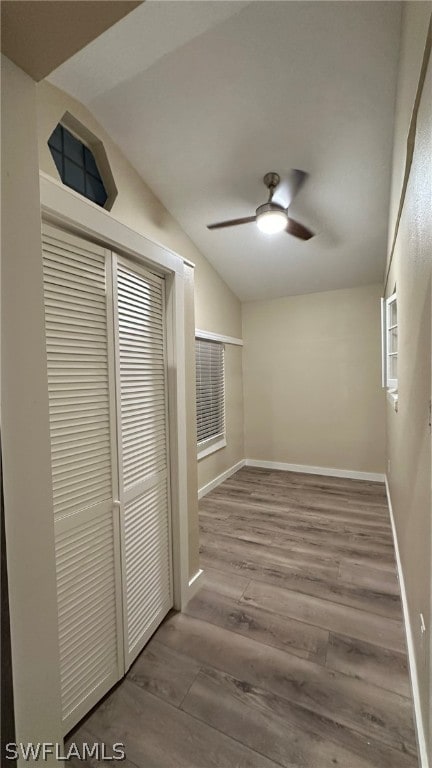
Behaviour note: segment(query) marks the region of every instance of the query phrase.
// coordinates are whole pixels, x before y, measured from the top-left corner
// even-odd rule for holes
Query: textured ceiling
[[[142,5],[59,68],[49,79],[89,106],[145,180],[242,301],[372,283],[382,280],[385,259],[395,94],[401,6],[400,2],[211,2],[150,2]],[[314,239],[303,243],[284,233],[271,236],[262,235],[254,224],[209,233],[205,225],[217,220],[251,215],[267,196],[261,177],[270,169],[283,174],[294,166],[308,171],[311,176],[292,206],[291,214],[317,232]]]

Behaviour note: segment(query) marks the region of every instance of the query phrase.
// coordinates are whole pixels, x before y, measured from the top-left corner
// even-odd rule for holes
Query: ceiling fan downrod
[[[267,172],[263,178],[264,183],[269,190],[269,197],[268,202],[270,203],[272,200],[274,192],[276,188],[280,182],[280,177],[278,173],[272,172]]]

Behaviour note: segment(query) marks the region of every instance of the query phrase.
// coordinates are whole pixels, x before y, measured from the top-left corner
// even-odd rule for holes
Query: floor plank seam
[[[363,729],[356,727],[352,724],[349,726],[339,720],[333,718],[329,718],[335,723],[365,738],[371,738],[385,746],[400,752],[406,752],[413,755],[411,750],[407,748],[403,740],[399,746],[394,746],[387,741],[380,739],[378,734],[373,734],[368,733]],[[327,716],[318,709],[314,709],[298,702],[293,702],[292,699],[279,693],[277,696],[288,704],[296,706],[313,715],[326,718]],[[202,664],[201,669],[212,669],[223,675],[228,674],[223,667],[207,664]],[[410,697],[404,697],[395,692],[387,690],[371,684],[371,688],[376,688],[394,697],[409,700]],[[352,683],[353,677],[337,670],[337,676]],[[273,691],[263,683],[260,687],[264,692],[270,695],[275,695]],[[254,680],[242,678],[241,682],[246,683],[254,687],[256,686]],[[248,638],[249,641],[258,645],[265,645],[266,647],[273,648],[267,644],[259,643],[251,638]],[[281,649],[276,649],[289,656],[295,656],[295,655]],[[231,630],[224,630],[233,634],[238,634]],[[317,664],[314,660],[311,664]],[[196,620],[202,621],[200,618]],[[324,666],[319,664],[318,666]]]
[[[298,702],[295,703],[279,694],[278,697],[282,699],[287,703],[309,714],[333,722],[335,725],[366,739],[370,739],[395,752],[406,754],[414,755],[413,751],[407,748],[402,740],[399,745],[390,744],[386,741],[384,741],[376,734],[371,735],[360,729],[347,725],[339,720],[335,720],[323,714],[319,711],[310,708],[305,705]],[[188,715],[204,723],[218,732],[223,733],[220,729],[199,717],[195,714],[182,709]],[[242,741],[230,735],[229,737],[261,755],[269,759],[269,756],[252,748]],[[222,669],[208,665],[203,665],[202,671],[213,669],[222,674],[226,674]],[[272,691],[265,688],[261,688],[265,693],[273,695]],[[256,687],[254,683],[246,680],[239,682],[245,682],[254,687]],[[330,741],[337,745],[337,741],[329,737]],[[349,768],[349,766],[344,766],[344,768]],[[270,759],[274,761],[274,757]]]
[[[196,721],[204,724],[208,728],[215,732],[221,734],[224,738],[234,742],[240,744],[256,754],[261,756],[279,766],[282,768],[287,768],[276,762],[274,760],[252,748],[243,742],[229,734],[225,733],[210,723],[192,713],[189,712],[181,707],[175,705],[171,702],[158,696],[153,691],[145,691],[150,696],[156,698],[164,702],[165,704],[173,709],[180,711],[189,718]],[[147,768],[147,766],[137,766],[137,768]],[[228,768],[228,766],[221,766],[221,768]],[[203,666],[200,671],[205,668]]]
[[[288,768],[282,762],[276,761],[274,757],[270,758],[268,755],[253,748],[249,745],[243,741],[230,735],[229,736],[220,729],[215,726],[210,724],[205,720],[194,714],[182,709],[182,711],[190,717],[202,723],[211,728],[222,735],[226,738],[228,737],[237,743],[265,759],[272,762],[276,766],[280,766],[280,768]],[[221,768],[228,768],[228,766],[221,766]]]
[[[188,688],[181,701],[178,705],[178,708],[182,710],[182,707],[183,703],[187,697],[193,685],[197,679],[200,673],[202,672],[203,668],[204,667],[200,666],[193,679]]]
[[[242,594],[241,595],[238,599],[237,601],[240,606],[241,604],[241,600],[243,599],[244,595],[250,584],[251,580],[249,579],[243,590]]]
[[[378,616],[385,619],[402,624],[404,619],[397,619],[392,616],[372,611],[367,611],[361,608],[359,608],[348,603],[337,601],[310,593],[301,591],[302,592],[296,592],[293,590],[286,589],[280,586],[279,589],[283,589],[288,592],[293,592],[296,594],[301,594],[313,598],[327,602],[334,605],[339,605],[343,607],[349,608],[354,611],[364,614]],[[303,622],[308,624],[311,622]],[[279,615],[285,615],[280,613],[279,613]],[[255,581],[252,578],[251,581]]]
[[[329,648],[329,642],[327,642],[325,660],[321,660],[317,655],[312,658],[305,655],[301,655],[289,650],[262,640],[258,641],[244,633],[237,631],[233,628],[227,628],[210,619],[202,619],[198,616],[186,612],[187,615],[199,621],[203,621],[240,637],[244,637],[252,642],[270,649],[275,649],[292,657],[306,660],[318,665],[324,669],[334,673],[346,680],[362,680],[362,678],[350,674],[334,668],[326,662]],[[411,700],[411,694],[405,695],[376,683],[369,683],[372,687],[406,700]],[[345,635],[341,632],[335,633],[325,629],[320,625],[307,624],[306,626],[313,626],[314,628],[326,631],[330,634],[337,635],[343,638],[350,639],[351,636]],[[378,645],[370,641],[366,642],[380,650],[385,650],[384,646]],[[406,654],[396,651],[392,652],[402,656],[406,656]],[[225,672],[222,668],[213,667],[216,671]],[[301,625],[306,623],[293,619]],[[268,615],[271,616],[271,612],[267,611]],[[240,608],[242,604],[238,602]]]

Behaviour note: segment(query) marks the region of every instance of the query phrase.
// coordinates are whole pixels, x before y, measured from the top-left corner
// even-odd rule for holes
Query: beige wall
[[[187,328],[190,336],[193,332],[193,321],[198,329],[235,337],[241,336],[241,306],[238,300],[143,181],[107,134],[85,107],[60,90],[44,82],[37,85],[39,155],[40,169],[58,180],[58,174],[47,145],[49,136],[66,111],[70,113],[103,142],[118,192],[117,197],[111,209],[111,215],[126,225],[178,253],[195,264],[195,320],[189,316]],[[190,468],[189,475],[189,503],[191,534],[190,545],[190,569],[191,577],[196,572],[198,556],[196,482],[200,487],[243,458],[243,420],[241,366],[241,352],[232,353],[230,347],[227,351],[226,383],[229,417],[227,421],[227,447],[201,460],[198,467],[198,480],[196,476],[196,443],[193,434],[195,421],[189,419],[190,427],[188,463]],[[189,395],[189,417],[192,413],[191,398],[194,394],[194,343],[188,343],[187,384]],[[230,407],[231,400],[239,406],[235,409]]]
[[[422,715],[430,759],[432,763],[431,642],[431,486],[431,434],[429,424],[429,403],[431,395],[431,322],[432,204],[432,72],[430,62],[418,112],[413,159],[392,262],[387,284],[387,295],[397,286],[399,333],[398,369],[399,389],[398,413],[387,403],[388,477],[403,570],[417,667]],[[394,228],[394,211],[398,209],[406,157],[407,137],[415,100],[429,20],[432,8],[432,3],[406,3],[404,8],[394,153],[394,168],[390,225]],[[424,614],[428,634],[422,642],[420,633],[419,612]]]
[[[380,338],[380,285],[297,296],[267,301],[251,302],[243,305],[245,433],[246,458],[260,460],[379,473],[384,472],[384,446],[385,442],[384,399],[381,387]]]
[[[49,427],[48,416],[48,390],[44,322],[35,86],[32,80],[6,58],[2,57],[2,354],[1,364],[2,384],[2,444],[13,673],[16,733],[16,742],[61,741],[61,722],[59,662],[56,597]],[[52,757],[47,764],[59,765]]]
[[[389,253],[392,243],[405,167],[406,149],[407,141],[422,61],[427,30],[431,14],[431,2],[411,0],[404,4],[401,32],[397,92],[394,129],[392,174],[388,236],[389,240]]]

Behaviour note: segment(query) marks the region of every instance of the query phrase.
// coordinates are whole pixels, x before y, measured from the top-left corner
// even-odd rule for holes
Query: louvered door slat
[[[120,496],[122,511],[122,529],[125,647],[125,662],[128,667],[172,605],[170,519],[168,477],[165,338],[164,281],[129,261],[118,258],[115,283],[118,326],[118,365],[120,472]]]
[[[106,254],[103,248],[46,227],[43,235],[46,321],[50,328],[47,340],[48,370],[52,451],[54,456],[58,447],[68,438],[70,454],[78,456],[83,440],[99,460],[101,471],[96,475],[86,505],[112,499],[112,492],[108,371],[106,286]],[[65,512],[80,508],[83,485],[80,470],[86,469],[86,460],[77,458],[75,486],[70,478],[65,488],[65,477],[57,474],[53,479],[54,508],[55,520]],[[96,407],[89,414],[83,408],[83,393],[81,384],[86,382],[85,393],[87,399],[94,389],[100,394],[100,385],[93,379],[96,370],[107,386],[103,398],[99,394]],[[57,378],[59,374],[76,387],[69,389],[69,403],[67,409],[62,409],[55,405],[59,394]],[[97,342],[88,340],[87,335],[91,327],[88,322],[89,314],[96,316],[103,332]],[[77,311],[81,310],[84,316],[80,324],[75,317],[75,325],[70,325],[70,302],[74,302]],[[65,496],[70,499],[76,498],[76,505],[64,501]],[[64,330],[66,323],[69,329],[65,339]],[[54,281],[52,275],[54,270],[57,276]],[[64,297],[68,298],[69,304],[64,302]]]
[[[126,506],[125,525],[126,539],[128,543],[126,547],[126,587],[128,618],[128,635],[129,651],[133,652],[134,647],[142,640],[144,630],[152,626],[154,621],[161,612],[165,615],[171,606],[170,583],[168,565],[169,536],[167,523],[168,519],[168,512],[166,504],[167,492],[166,482],[157,489],[159,503],[153,509],[148,502],[149,492]],[[129,529],[129,516],[138,510],[142,524]],[[148,526],[155,534],[156,543],[153,550],[148,545]],[[143,542],[144,551],[140,551],[141,557],[134,558],[133,554],[142,547],[133,546],[137,538]],[[145,560],[143,565],[143,555]]]
[[[118,512],[113,508],[112,409],[110,398],[110,361],[109,357],[106,265],[108,254],[102,247],[44,225],[43,230],[43,256],[50,425],[60,654],[62,715],[65,733],[71,729],[120,677],[122,670],[119,541]]]

